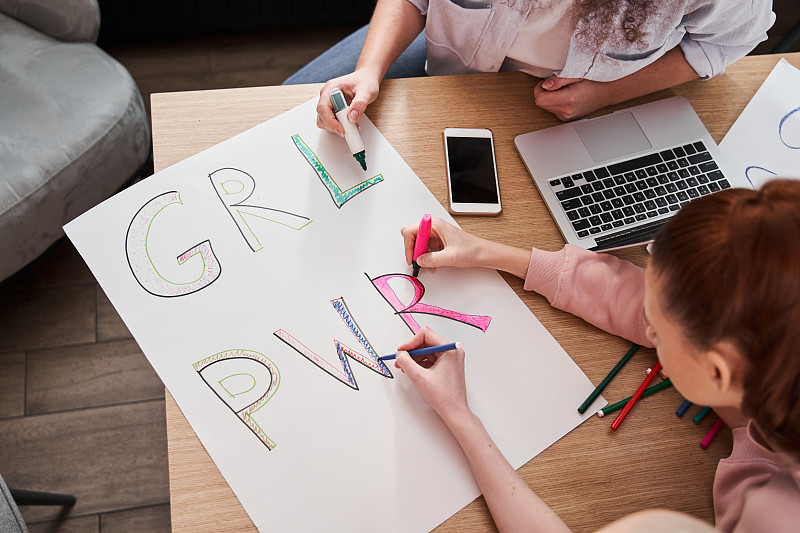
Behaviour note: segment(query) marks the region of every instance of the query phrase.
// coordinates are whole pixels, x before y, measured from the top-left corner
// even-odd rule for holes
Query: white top
[[[515,38],[500,71],[522,71],[537,77],[546,78],[564,69],[570,46],[570,40],[575,30],[575,25],[571,18],[569,10],[573,0],[534,0],[534,4]]]
[[[559,76],[607,82],[622,78],[654,62],[676,46],[680,45],[686,59],[700,77],[709,78],[723,72],[726,66],[744,56],[767,37],[766,31],[775,20],[771,0],[676,0],[668,2],[653,2],[654,10],[639,29],[647,35],[646,43],[631,44],[619,37],[618,32],[611,32],[604,42],[584,47],[575,36],[586,30],[586,21],[579,22],[572,39],[567,57]],[[447,75],[498,71],[506,60],[510,49],[533,8],[532,1],[510,0],[472,0],[467,7],[466,0],[409,0],[426,18],[425,30],[427,51],[426,71],[430,75]],[[626,2],[621,2],[619,11],[610,23],[616,28],[621,26]]]

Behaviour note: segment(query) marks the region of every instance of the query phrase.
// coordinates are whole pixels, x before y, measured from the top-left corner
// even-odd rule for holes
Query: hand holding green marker
[[[330,93],[330,97],[333,107],[334,113],[338,121],[342,124],[345,134],[345,139],[353,156],[360,164],[363,170],[367,170],[364,145],[356,125],[347,118],[347,113],[349,110],[342,92],[339,88],[333,88]]]

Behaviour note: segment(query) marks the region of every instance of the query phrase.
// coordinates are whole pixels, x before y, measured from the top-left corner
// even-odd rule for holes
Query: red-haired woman
[[[716,527],[722,531],[796,532],[800,518],[800,266],[800,180],[772,180],[758,190],[730,189],[697,199],[681,209],[656,237],[647,271],[612,256],[593,253],[568,245],[558,252],[522,250],[477,238],[435,218],[429,252],[416,259],[420,266],[482,266],[504,270],[525,279],[525,288],[546,296],[552,305],[577,315],[603,329],[657,350],[658,358],[680,393],[695,404],[712,406],[733,428],[733,454],[719,463],[714,485]],[[400,348],[396,362],[446,423],[463,448],[499,530],[568,531],[566,525],[529,489],[492,443],[479,419],[468,408],[464,383],[464,351],[443,352],[420,366],[405,351],[425,345],[444,344],[443,339],[427,328]],[[648,511],[612,523],[603,531],[644,531],[655,516],[682,531],[705,531],[711,527],[687,516],[663,511]],[[408,263],[415,238],[416,224],[403,228]]]

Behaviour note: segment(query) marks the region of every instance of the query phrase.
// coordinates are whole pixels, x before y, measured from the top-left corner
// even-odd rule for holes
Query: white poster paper
[[[311,101],[165,170],[124,191],[70,223],[65,229],[255,524],[263,531],[425,531],[433,529],[480,494],[460,449],[441,421],[394,366],[378,361],[425,324],[466,347],[469,403],[516,469],[603,407],[603,399],[581,417],[575,409],[593,389],[591,383],[495,271],[445,268],[423,271],[416,282],[405,263],[400,228],[426,214],[453,220],[365,116],[360,129],[367,151],[368,172],[363,172],[341,138],[315,128],[315,101]]]
[[[755,189],[766,181],[775,177],[800,178],[800,70],[781,58],[719,145],[734,172],[745,177]]]

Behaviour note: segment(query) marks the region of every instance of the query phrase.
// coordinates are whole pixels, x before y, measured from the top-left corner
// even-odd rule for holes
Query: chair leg
[[[63,505],[70,506],[75,505],[77,499],[73,495],[43,492],[26,490],[9,488],[12,496],[17,505]]]

